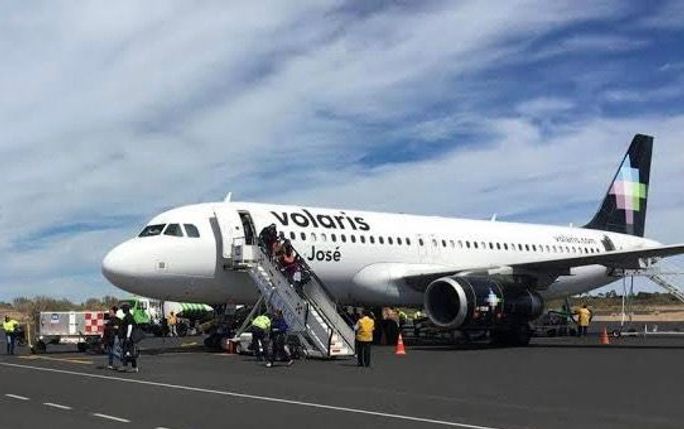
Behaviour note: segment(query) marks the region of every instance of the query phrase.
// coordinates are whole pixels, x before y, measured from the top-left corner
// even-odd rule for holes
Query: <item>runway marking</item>
[[[195,387],[136,379],[78,372],[74,371],[0,362],[2,366],[78,376],[87,378],[109,380],[135,384],[202,393],[274,403],[284,404],[356,414],[368,415],[406,421],[425,423],[437,425],[470,429],[500,429],[495,427],[475,425],[457,422],[447,421],[390,413],[346,407],[272,397]],[[101,415],[97,417],[107,418]]]
[[[132,422],[130,420],[118,417],[105,414],[97,413],[93,413],[92,415],[100,418],[118,422],[123,423],[128,423]]]
[[[91,360],[82,359],[78,358],[58,358],[46,356],[30,355],[32,356],[19,356],[19,358],[29,360],[42,360],[63,362],[86,365],[92,365],[94,362]]]
[[[72,410],[72,407],[71,407],[64,405],[49,402],[45,402],[42,404],[48,407],[54,408],[62,410]]]
[[[5,394],[5,396],[11,398],[24,401],[28,401],[30,398],[14,394]]]

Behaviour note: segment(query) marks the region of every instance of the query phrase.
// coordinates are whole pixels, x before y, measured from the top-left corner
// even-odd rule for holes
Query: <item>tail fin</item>
[[[604,199],[600,208],[594,217],[584,228],[610,231],[638,236],[644,236],[647,202],[647,193],[649,185],[653,137],[640,134],[636,134],[633,139],[628,151],[623,160]]]

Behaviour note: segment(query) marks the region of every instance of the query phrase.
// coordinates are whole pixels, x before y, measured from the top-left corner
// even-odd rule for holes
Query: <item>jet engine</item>
[[[450,329],[487,329],[516,324],[524,323],[537,318],[542,314],[544,306],[543,300],[538,293],[513,282],[482,276],[454,276],[440,278],[430,283],[425,293],[424,298],[425,309],[430,320],[437,326]]]

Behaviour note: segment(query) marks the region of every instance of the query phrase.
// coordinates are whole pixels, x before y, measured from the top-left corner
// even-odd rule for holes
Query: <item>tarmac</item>
[[[607,346],[600,345],[596,335],[585,338],[535,338],[528,348],[494,348],[487,346],[407,346],[407,356],[395,356],[393,347],[374,347],[372,368],[358,368],[353,360],[300,360],[291,367],[266,368],[252,357],[205,352],[201,347],[201,338],[169,339],[145,339],[139,374],[113,372],[104,368],[106,357],[73,352],[73,347],[60,347],[45,355],[29,355],[25,349],[20,356],[0,356],[0,428],[112,428],[116,425],[134,428],[173,429],[227,427],[256,428],[272,427],[331,428],[429,428],[450,427],[478,429],[553,428],[683,428],[684,337],[619,338]]]

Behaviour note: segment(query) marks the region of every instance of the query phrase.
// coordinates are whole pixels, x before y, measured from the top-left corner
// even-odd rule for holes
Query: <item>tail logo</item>
[[[641,201],[646,199],[647,185],[639,181],[639,170],[636,168],[632,168],[630,159],[628,156],[622,165],[609,193],[615,196],[617,208],[625,211],[625,220],[627,225],[634,225],[634,213],[640,211],[643,206]]]

